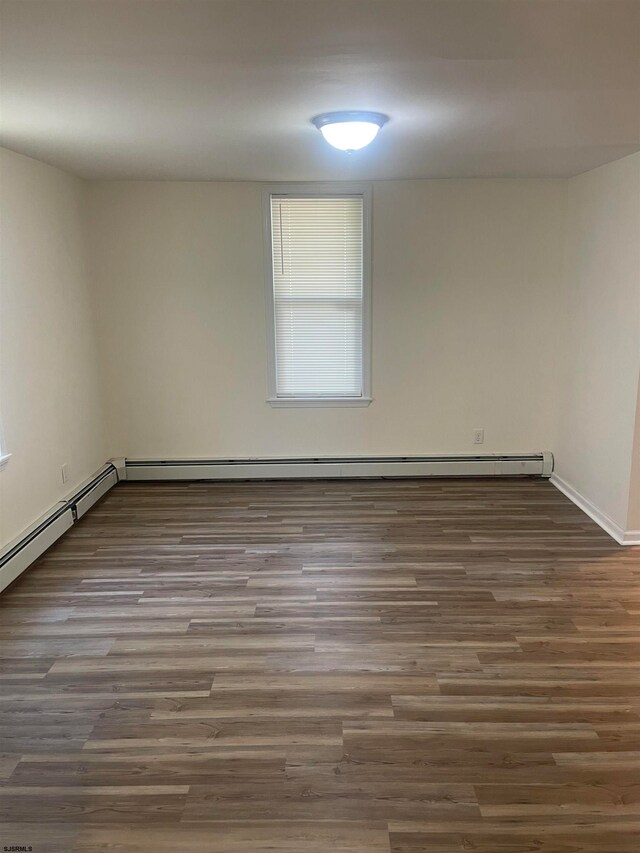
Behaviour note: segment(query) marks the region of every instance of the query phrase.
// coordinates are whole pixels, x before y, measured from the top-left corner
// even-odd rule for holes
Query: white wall
[[[569,308],[565,331],[568,355],[565,367],[565,386],[561,397],[559,434],[555,446],[557,475],[606,516],[622,531],[640,527],[640,504],[637,479],[640,475],[638,453],[633,452],[636,424],[640,362],[640,154],[636,154],[568,180],[566,283]],[[640,450],[640,436],[635,440]]]
[[[640,529],[640,153],[570,180],[489,180],[383,182],[374,185],[373,332],[373,404],[367,409],[272,409],[266,402],[266,352],[261,185],[248,183],[86,183],[28,158],[0,150],[1,190],[0,393],[5,447],[14,455],[0,475],[0,545],[6,543],[113,455],[159,457],[473,452],[472,429],[486,429],[485,451],[554,450],[557,474],[621,530]],[[104,388],[110,422],[105,426],[100,389]],[[68,462],[70,481],[62,485],[59,466]]]
[[[0,148],[0,397],[5,449],[13,455],[0,474],[0,547],[19,534],[72,488],[104,464],[108,456],[98,384],[97,355],[86,275],[84,220],[85,187],[79,179],[31,159]],[[61,484],[61,464],[69,464],[69,482]]]
[[[473,428],[485,428],[484,452],[553,449],[558,401],[559,319],[554,307],[562,286],[563,229],[566,182],[560,179],[380,182],[374,185],[373,327],[373,404],[367,409],[272,409],[266,402],[266,351],[261,186],[249,183],[95,183],[89,190],[91,257],[113,443],[111,454],[144,457],[473,452]]]
[[[630,539],[637,543],[640,542],[640,377],[638,383],[635,423],[635,430],[632,450],[629,501],[626,530]]]

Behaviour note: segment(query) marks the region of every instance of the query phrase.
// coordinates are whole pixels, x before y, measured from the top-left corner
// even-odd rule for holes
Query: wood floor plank
[[[36,853],[328,853],[637,853],[640,812],[640,549],[619,547],[547,482],[527,479],[407,480],[120,484],[0,597],[0,843],[32,847]]]

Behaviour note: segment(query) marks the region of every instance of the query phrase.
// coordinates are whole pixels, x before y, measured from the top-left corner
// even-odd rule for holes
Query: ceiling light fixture
[[[382,126],[389,120],[387,116],[381,113],[362,111],[344,111],[325,113],[315,116],[311,121],[321,133],[326,141],[335,148],[348,152],[359,150],[370,144],[374,140]]]

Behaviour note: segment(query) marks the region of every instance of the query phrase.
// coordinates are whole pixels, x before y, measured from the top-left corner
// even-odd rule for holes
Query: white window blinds
[[[275,356],[275,390],[277,398],[353,398],[363,396],[363,196],[288,197],[273,195],[271,199],[271,215]]]

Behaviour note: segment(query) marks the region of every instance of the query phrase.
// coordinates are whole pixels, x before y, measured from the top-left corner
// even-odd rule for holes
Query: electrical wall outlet
[[[61,466],[61,480],[63,484],[67,483],[68,479],[69,479],[68,464],[66,463]]]
[[[484,444],[484,429],[475,429],[473,435],[473,444]]]

